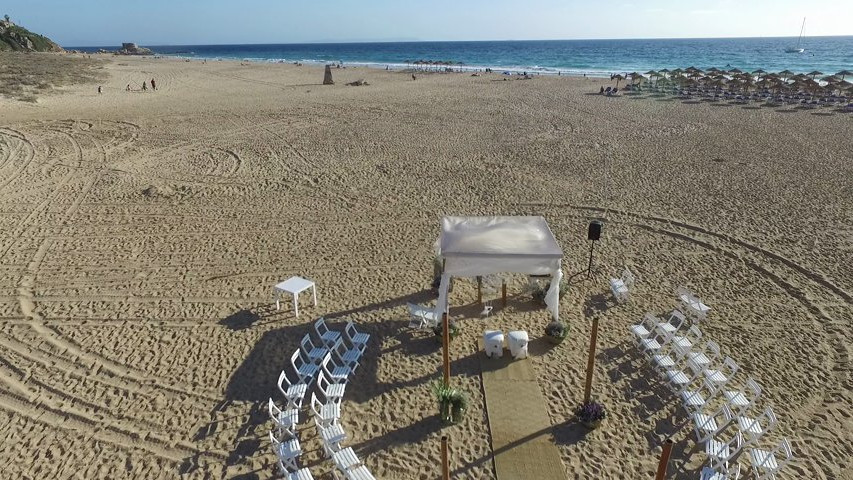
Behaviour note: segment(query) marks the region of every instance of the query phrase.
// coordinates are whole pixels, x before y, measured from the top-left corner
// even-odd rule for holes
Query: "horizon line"
[[[549,42],[572,41],[617,41],[640,40],[711,40],[734,39],[775,39],[798,38],[798,36],[765,36],[743,37],[739,36],[723,37],[641,37],[619,38],[577,38],[555,39],[506,39],[474,40],[386,40],[334,41],[317,41],[264,43],[191,43],[183,44],[173,43],[155,44],[147,43],[138,45],[149,47],[211,46],[287,45],[312,45],[335,44],[366,44],[389,43],[476,43],[499,42]],[[71,45],[62,48],[95,48],[116,47],[116,45]],[[804,36],[801,38],[853,37],[853,33],[845,35],[814,35]]]

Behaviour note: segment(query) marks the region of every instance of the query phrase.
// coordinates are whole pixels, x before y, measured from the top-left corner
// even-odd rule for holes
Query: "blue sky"
[[[45,34],[64,46],[112,46],[131,41],[145,45],[182,44],[285,43],[337,41],[464,40],[627,38],[742,37],[749,36],[797,36],[803,16],[807,16],[806,35],[853,35],[853,0],[724,0],[697,2],[681,0],[613,0],[609,1],[575,0],[313,0],[20,0],[0,6],[15,21],[34,31]]]

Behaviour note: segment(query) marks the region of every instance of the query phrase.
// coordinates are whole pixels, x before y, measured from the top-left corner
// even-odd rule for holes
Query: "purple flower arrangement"
[[[575,415],[578,420],[584,423],[593,423],[602,421],[606,416],[605,406],[595,401],[591,401],[577,407],[574,412]]]

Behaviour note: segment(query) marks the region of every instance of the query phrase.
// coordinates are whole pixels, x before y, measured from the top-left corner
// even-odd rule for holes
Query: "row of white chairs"
[[[346,437],[339,423],[342,402],[348,380],[357,370],[370,338],[370,334],[358,332],[353,322],[349,320],[341,333],[330,329],[322,317],[313,324],[316,342],[308,332],[302,339],[299,347],[291,357],[291,364],[298,380],[292,383],[284,369],[279,376],[277,386],[287,402],[285,408],[280,410],[271,397],[268,406],[274,429],[270,431],[270,439],[278,459],[279,467],[289,480],[313,480],[311,473],[307,468],[299,468],[297,461],[302,452],[296,430],[306,397],[316,380],[316,392],[311,392],[309,408],[328,457],[340,449],[340,444]],[[368,480],[373,477],[364,469],[352,469],[352,475],[344,472],[348,479]]]
[[[695,325],[690,325],[682,311],[675,310],[664,320],[647,313],[641,323],[630,326],[633,340],[666,385],[679,397],[688,416],[692,421],[698,444],[704,445],[709,464],[701,473],[701,480],[734,480],[740,477],[739,457],[747,447],[755,444],[768,432],[776,428],[778,421],[772,409],[768,407],[756,415],[752,411],[761,395],[761,387],[751,377],[745,381],[746,391],[731,388],[733,380],[741,369],[731,357],[722,357],[718,343],[709,340],[702,342],[702,331]],[[748,451],[755,479],[774,479],[783,466],[791,461],[792,455],[789,442],[785,438],[773,450],[753,448]],[[732,436],[725,433],[732,424],[738,429]]]

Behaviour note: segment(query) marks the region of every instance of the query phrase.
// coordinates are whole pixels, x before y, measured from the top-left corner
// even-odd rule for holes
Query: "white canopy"
[[[552,276],[551,286],[546,295],[545,302],[554,319],[559,319],[559,285],[562,278],[561,263],[563,253],[544,218],[540,216],[487,216],[483,217],[443,217],[442,222],[442,231],[436,246],[437,254],[444,258],[444,271],[442,276],[436,314],[446,311],[450,276],[470,277],[494,274],[503,272]]]

